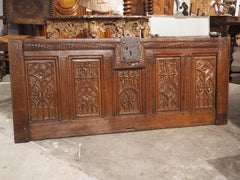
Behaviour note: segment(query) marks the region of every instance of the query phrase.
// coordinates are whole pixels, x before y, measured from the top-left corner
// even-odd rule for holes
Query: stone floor
[[[86,180],[92,179],[113,180],[153,180],[157,179],[164,180],[240,180],[240,75],[235,74],[233,78],[234,82],[229,84],[229,120],[227,125],[215,126],[217,125],[167,129],[163,129],[147,131],[89,136],[57,139],[37,141],[19,144],[15,144],[13,140],[12,112],[9,76],[4,77],[4,82],[0,82],[0,179],[7,180],[40,180],[44,179],[49,180]]]

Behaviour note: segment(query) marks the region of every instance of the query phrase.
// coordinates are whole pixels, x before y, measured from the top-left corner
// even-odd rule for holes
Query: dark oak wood
[[[22,1],[16,0],[7,0],[6,5],[7,3],[7,18],[10,23],[21,24],[40,24],[38,25],[44,24],[44,19],[50,16],[51,16],[53,6],[52,5],[52,0],[30,0],[32,1],[26,0],[20,0]]]
[[[26,142],[32,140],[107,133],[155,129],[164,128],[227,123],[228,92],[229,38],[153,38],[151,39],[141,39],[140,45],[141,53],[140,60],[144,62],[143,66],[134,66],[135,62],[128,62],[129,66],[113,68],[124,60],[121,52],[121,39],[40,39],[10,40],[9,44],[14,130],[15,143]]]

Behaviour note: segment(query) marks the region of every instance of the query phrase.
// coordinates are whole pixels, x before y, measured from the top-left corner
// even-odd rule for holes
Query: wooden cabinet
[[[132,131],[163,128],[201,125],[214,124],[225,124],[227,120],[228,88],[228,78],[229,38],[153,38],[153,39],[140,39],[140,52],[139,59],[132,61],[127,61],[123,58],[122,47],[120,39],[42,39],[10,40],[9,49],[11,76],[14,129],[15,142],[25,142],[31,140],[95,134]]]

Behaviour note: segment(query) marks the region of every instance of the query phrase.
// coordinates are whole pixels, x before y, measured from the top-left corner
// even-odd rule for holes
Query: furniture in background
[[[3,41],[0,37],[0,81],[2,81],[2,79],[8,72],[9,74],[8,70],[9,72],[8,55],[8,46],[7,42]]]
[[[233,61],[233,59],[232,55],[234,51],[234,47],[238,46],[236,40],[236,35],[240,33],[240,17],[232,16],[210,16],[210,31],[212,32],[216,32],[220,33],[222,37],[230,36],[231,37],[230,52],[230,67],[229,65],[230,70],[229,71],[230,75],[229,76],[231,81],[231,73],[233,73],[232,68],[231,70],[231,65]]]
[[[8,55],[8,45],[5,39],[1,37],[0,38],[0,81],[2,81],[3,76],[5,76],[8,72],[9,74],[9,70]],[[8,33],[8,24],[6,14],[6,0],[3,0],[3,16],[0,16],[0,20],[4,21],[3,22],[3,30],[2,32],[3,36],[7,35]]]

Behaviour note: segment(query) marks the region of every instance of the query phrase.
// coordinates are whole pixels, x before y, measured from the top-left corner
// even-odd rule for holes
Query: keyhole
[[[132,51],[130,51],[130,56],[132,56]]]

